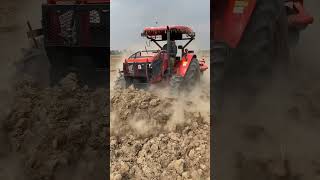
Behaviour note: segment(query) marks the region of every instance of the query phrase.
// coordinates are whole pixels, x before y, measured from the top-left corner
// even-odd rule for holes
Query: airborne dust
[[[103,178],[106,164],[103,157],[106,153],[105,141],[107,129],[105,119],[105,112],[109,107],[103,97],[106,91],[102,89],[94,91],[77,85],[77,78],[71,74],[67,77],[60,88],[44,88],[33,80],[16,73],[14,61],[24,59],[20,53],[20,48],[28,46],[28,42],[24,42],[25,36],[24,20],[17,19],[15,24],[13,17],[22,17],[26,11],[37,9],[41,2],[32,1],[24,2],[27,8],[23,9],[18,5],[21,1],[2,1],[0,30],[2,62],[1,60],[1,95],[0,168],[0,179],[32,179],[53,178],[60,179],[67,174],[74,179]],[[320,160],[319,155],[320,148],[317,144],[319,133],[320,104],[319,53],[317,48],[320,41],[314,40],[320,29],[318,11],[319,1],[306,1],[306,7],[315,17],[315,23],[302,34],[301,44],[297,47],[293,55],[293,76],[289,79],[276,78],[251,107],[250,112],[244,107],[248,105],[238,103],[235,96],[231,96],[229,122],[218,122],[216,130],[217,138],[225,140],[217,143],[217,178],[222,179],[288,179],[315,179],[319,177]],[[210,98],[205,80],[205,88],[195,92],[196,96],[186,101],[181,101],[163,92],[146,92],[132,89],[111,91],[111,163],[111,172],[114,179],[141,177],[163,177],[174,176],[178,178],[192,179],[209,176],[209,112],[206,108]]]
[[[215,126],[217,139],[216,150],[217,157],[216,164],[217,179],[223,179],[254,180],[258,179],[279,180],[289,180],[293,179],[302,180],[319,178],[319,154],[320,146],[316,144],[319,136],[320,88],[319,70],[320,66],[319,59],[320,55],[318,49],[320,40],[317,34],[320,30],[319,15],[320,1],[312,0],[314,1],[305,1],[305,7],[315,18],[314,24],[309,26],[306,30],[302,32],[299,44],[291,53],[290,75],[289,78],[280,73],[274,76],[272,80],[268,82],[264,82],[264,89],[254,96],[246,91],[242,92],[235,90],[229,94],[225,102],[229,108],[225,110],[223,121],[217,121]]]

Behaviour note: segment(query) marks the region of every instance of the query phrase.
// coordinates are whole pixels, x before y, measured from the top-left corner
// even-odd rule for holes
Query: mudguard
[[[225,42],[229,47],[233,48],[237,47],[241,39],[247,25],[250,20],[252,14],[256,4],[256,0],[231,0],[223,1],[221,0],[216,2],[214,5],[213,21],[214,37],[214,42]]]
[[[176,64],[175,69],[175,71],[177,75],[184,77],[188,69],[192,59],[197,57],[196,56],[194,53],[189,53],[182,57],[182,59]]]

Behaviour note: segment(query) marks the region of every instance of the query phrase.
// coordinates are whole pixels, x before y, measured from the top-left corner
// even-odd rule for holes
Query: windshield
[[[140,51],[135,53],[129,57],[130,59],[139,58],[153,57],[154,56],[157,54],[158,54],[159,50],[151,50],[149,51]]]

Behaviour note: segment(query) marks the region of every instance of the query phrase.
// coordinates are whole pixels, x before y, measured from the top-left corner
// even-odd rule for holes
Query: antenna
[[[155,20],[155,24],[158,25],[158,22],[156,17]]]

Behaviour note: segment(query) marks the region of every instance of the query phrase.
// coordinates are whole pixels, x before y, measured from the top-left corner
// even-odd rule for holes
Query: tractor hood
[[[159,53],[162,51],[139,51],[130,56],[129,58],[125,60],[125,63],[123,63],[123,71],[125,76],[129,76],[139,78],[147,78],[147,79],[152,76],[149,76],[153,71],[157,69],[155,65],[153,69],[153,64],[158,61],[161,54]]]
[[[127,59],[127,62],[130,63],[143,63],[152,62],[153,61],[155,56],[151,57],[147,57],[135,58],[131,58]]]
[[[128,64],[129,63],[146,63],[150,62],[149,63],[154,61],[155,57],[159,55],[158,51],[151,51],[147,52],[143,51],[140,51],[132,55],[126,60]]]

